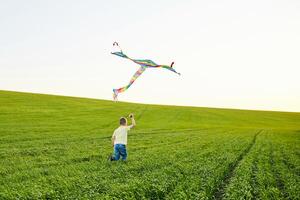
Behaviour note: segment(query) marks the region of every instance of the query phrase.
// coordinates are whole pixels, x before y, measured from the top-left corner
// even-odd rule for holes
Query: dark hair
[[[120,119],[120,125],[126,125],[126,120],[127,122],[126,118],[122,117]]]

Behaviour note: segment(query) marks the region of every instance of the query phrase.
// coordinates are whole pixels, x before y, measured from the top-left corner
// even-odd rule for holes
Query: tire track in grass
[[[251,142],[248,146],[238,157],[235,162],[231,163],[228,168],[218,186],[216,187],[212,197],[215,199],[221,199],[224,197],[225,191],[231,179],[234,175],[234,172],[236,168],[239,164],[244,158],[251,150],[254,145],[255,145],[257,136],[263,131],[261,130],[259,130],[254,136]]]
[[[279,190],[285,199],[288,199],[288,196],[285,190],[284,184],[278,173],[274,159],[274,151],[272,143],[270,146],[270,150],[269,161],[272,167],[272,172],[275,179],[276,185]]]
[[[259,149],[255,154],[255,159],[253,160],[251,174],[251,183],[250,183],[252,188],[251,192],[252,196],[256,198],[257,196],[258,198],[258,193],[256,189],[254,188],[257,188],[259,184],[258,185],[257,178],[256,179],[258,172],[258,163],[257,156],[258,152],[261,152],[261,146]]]

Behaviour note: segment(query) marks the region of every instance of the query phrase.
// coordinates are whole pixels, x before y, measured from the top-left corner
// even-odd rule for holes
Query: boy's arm
[[[130,114],[129,117],[130,118],[132,123],[130,127],[130,128],[134,128],[136,125],[135,118],[134,120],[134,115],[132,114]]]

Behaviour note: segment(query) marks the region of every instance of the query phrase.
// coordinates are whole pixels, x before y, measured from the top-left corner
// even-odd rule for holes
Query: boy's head
[[[126,126],[127,124],[127,119],[125,117],[121,117],[120,120],[120,125],[122,126]]]

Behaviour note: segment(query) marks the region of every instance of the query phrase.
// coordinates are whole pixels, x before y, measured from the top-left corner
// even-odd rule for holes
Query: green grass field
[[[0,199],[193,199],[300,199],[300,113],[271,112],[205,108],[147,105],[78,98],[0,91]],[[135,113],[137,127],[128,134],[128,162],[107,162],[107,157],[112,151],[110,139],[114,129],[118,127],[118,121],[121,116],[126,116],[131,112]]]

